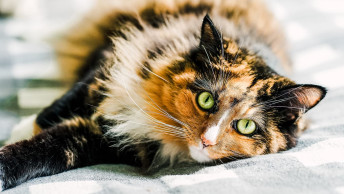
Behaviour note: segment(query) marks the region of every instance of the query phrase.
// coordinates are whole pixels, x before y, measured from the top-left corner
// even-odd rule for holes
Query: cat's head
[[[154,76],[148,81],[147,90],[155,104],[150,107],[151,116],[156,119],[155,123],[157,130],[161,135],[164,142],[177,144],[184,148],[195,161],[202,162],[207,162],[219,159],[229,159],[247,157],[269,153],[274,153],[295,146],[298,133],[303,130],[301,116],[320,102],[326,94],[326,89],[320,86],[312,85],[299,85],[287,78],[279,75],[269,67],[261,57],[246,48],[239,47],[236,41],[222,36],[209,17],[205,16],[201,30],[200,43],[198,47],[193,49],[180,60],[178,60],[159,73],[165,81]]]

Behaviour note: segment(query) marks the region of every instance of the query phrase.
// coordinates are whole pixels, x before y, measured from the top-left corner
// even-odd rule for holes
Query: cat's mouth
[[[204,163],[212,161],[212,160],[209,156],[209,154],[207,148],[203,146],[201,142],[199,142],[198,146],[193,146],[195,145],[189,146],[189,150],[191,158],[197,161],[197,162]]]

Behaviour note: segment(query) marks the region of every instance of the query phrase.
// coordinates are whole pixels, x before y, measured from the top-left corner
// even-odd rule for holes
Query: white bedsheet
[[[38,178],[3,192],[7,194],[38,193],[47,194],[64,193],[195,193],[276,193],[280,194],[301,193],[323,193],[344,194],[344,0],[268,0],[269,5],[283,24],[290,43],[290,50],[295,66],[295,73],[292,77],[300,83],[311,83],[318,84],[328,87],[329,91],[324,101],[308,113],[312,121],[310,128],[302,135],[297,146],[288,151],[241,160],[215,166],[188,166],[184,165],[169,169],[163,169],[152,176],[144,176],[139,173],[136,168],[125,165],[99,165],[77,169],[51,176]],[[40,36],[50,32],[39,29],[54,24],[59,27],[67,25],[63,22],[72,15],[74,18],[74,11],[78,5],[84,5],[82,10],[87,9],[87,1],[70,0],[48,1],[37,0],[32,2],[40,4],[41,8],[31,10],[33,17],[0,20],[0,79],[1,83],[0,108],[1,139],[7,138],[11,127],[17,120],[18,115],[27,115],[34,112],[42,106],[42,102],[37,104],[27,99],[37,99],[44,93],[48,103],[64,90],[64,85],[55,83],[59,77],[56,73],[56,64],[50,48],[46,44],[39,42]],[[71,6],[66,9],[59,10],[55,4],[67,3]],[[47,80],[46,84],[41,82],[27,82],[31,79]],[[18,92],[18,99],[10,96]],[[23,35],[25,28],[29,33]],[[37,67],[42,71],[37,73]],[[28,41],[22,40],[28,37]]]

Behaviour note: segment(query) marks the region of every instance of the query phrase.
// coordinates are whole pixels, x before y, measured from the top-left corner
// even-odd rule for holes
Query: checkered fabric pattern
[[[35,179],[3,193],[150,193],[294,193],[323,193],[344,194],[344,61],[344,0],[267,0],[268,5],[282,23],[290,43],[290,50],[294,65],[295,72],[291,77],[301,83],[312,83],[326,86],[329,90],[328,94],[324,101],[307,114],[313,122],[310,127],[300,139],[298,145],[289,151],[241,160],[215,166],[182,166],[171,169],[167,168],[151,176],[142,176],[135,168],[125,165],[99,165],[77,169],[56,175]],[[11,18],[0,18],[0,141],[7,138],[13,125],[22,117],[27,116],[38,111],[43,107],[49,104],[66,90],[66,85],[60,78],[59,71],[51,47],[42,40],[58,30],[67,27],[71,24],[92,4],[92,0],[53,0],[49,1],[37,0],[27,0],[22,4],[31,8]]]

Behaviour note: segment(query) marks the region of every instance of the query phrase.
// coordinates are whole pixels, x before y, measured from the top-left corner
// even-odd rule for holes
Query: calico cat
[[[70,71],[78,70],[78,76],[72,88],[63,96],[30,120],[24,121],[31,124],[22,126],[34,134],[34,137],[7,145],[0,150],[0,177],[2,190],[13,187],[35,177],[51,175],[75,168],[102,163],[122,163],[141,167],[149,170],[161,167],[166,164],[175,165],[184,162],[210,163],[223,162],[286,150],[296,145],[298,135],[305,129],[304,114],[320,102],[326,94],[326,89],[320,86],[308,84],[297,84],[283,75],[282,69],[291,69],[283,37],[277,23],[261,1],[251,0],[225,0],[135,1],[101,1],[87,18],[56,44],[59,62]]]

